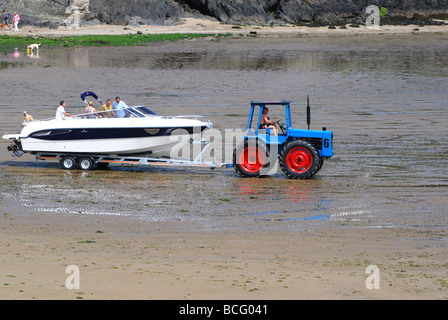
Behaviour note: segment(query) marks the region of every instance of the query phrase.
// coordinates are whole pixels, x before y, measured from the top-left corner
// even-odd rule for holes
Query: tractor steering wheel
[[[284,135],[286,132],[285,125],[284,123],[280,123],[281,119],[275,122],[279,125],[278,126],[281,130]]]

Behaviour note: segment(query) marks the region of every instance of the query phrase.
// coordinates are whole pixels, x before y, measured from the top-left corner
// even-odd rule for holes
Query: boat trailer
[[[223,162],[209,161],[205,161],[203,155],[209,149],[211,142],[201,138],[200,140],[190,139],[190,144],[201,144],[201,150],[197,156],[193,159],[187,159],[162,157],[152,158],[149,153],[144,156],[118,155],[85,154],[67,153],[45,152],[36,152],[36,161],[54,160],[59,161],[62,168],[68,170],[72,170],[78,168],[84,170],[91,170],[97,168],[105,168],[111,163],[125,165],[141,165],[166,166],[207,167],[211,169],[220,168],[232,168],[234,164],[228,164]],[[13,143],[7,149],[12,152],[12,156],[19,157],[25,153],[21,149],[20,142],[15,135],[5,135],[3,138],[13,139]]]

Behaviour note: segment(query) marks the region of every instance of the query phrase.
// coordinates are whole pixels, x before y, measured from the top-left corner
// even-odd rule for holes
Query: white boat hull
[[[162,117],[139,118],[111,119],[93,119],[53,120],[30,123],[22,131],[19,138],[23,151],[32,153],[43,152],[70,154],[95,154],[112,155],[141,154],[145,153],[157,156],[170,156],[171,148],[180,143],[188,141],[207,127],[211,127],[211,123],[207,123],[194,119],[188,119],[172,117]]]
[[[70,153],[89,154],[126,155],[124,154],[141,154],[146,153],[158,156],[170,156],[171,149],[180,142],[169,136],[163,136],[161,137],[137,138],[104,139],[86,140],[61,140],[56,142],[52,141],[48,141],[42,142],[42,140],[31,138],[21,139],[22,147],[23,151],[32,153],[37,152],[46,152],[70,154]],[[188,141],[190,135],[176,136],[182,139],[182,141]]]

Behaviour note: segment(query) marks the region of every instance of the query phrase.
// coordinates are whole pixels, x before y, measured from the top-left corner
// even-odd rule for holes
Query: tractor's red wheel
[[[253,144],[246,141],[238,146],[234,151],[233,160],[234,167],[237,172],[242,176],[247,177],[256,177],[261,175],[263,169],[269,162],[269,152],[264,146],[257,142]]]
[[[246,146],[239,156],[239,163],[244,167],[245,171],[250,172],[258,172],[263,166],[265,162],[265,156],[258,147],[252,146]]]
[[[286,154],[286,161],[289,168],[293,171],[297,173],[299,173],[304,172],[310,168],[313,162],[313,158],[309,150],[303,147],[296,147],[292,149]]]
[[[280,165],[285,174],[290,178],[301,179],[307,179],[314,175],[317,171],[321,160],[319,154],[313,145],[306,141],[298,140],[293,140],[285,145],[280,154]]]

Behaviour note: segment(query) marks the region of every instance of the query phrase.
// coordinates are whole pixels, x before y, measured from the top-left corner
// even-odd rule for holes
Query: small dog
[[[34,121],[33,117],[30,115],[26,113],[28,112],[24,111],[23,113],[24,117],[24,123],[28,123]]]
[[[30,52],[34,50],[35,48],[38,53],[39,49],[39,46],[42,44],[40,43],[38,44],[32,44],[27,46],[27,51]]]

